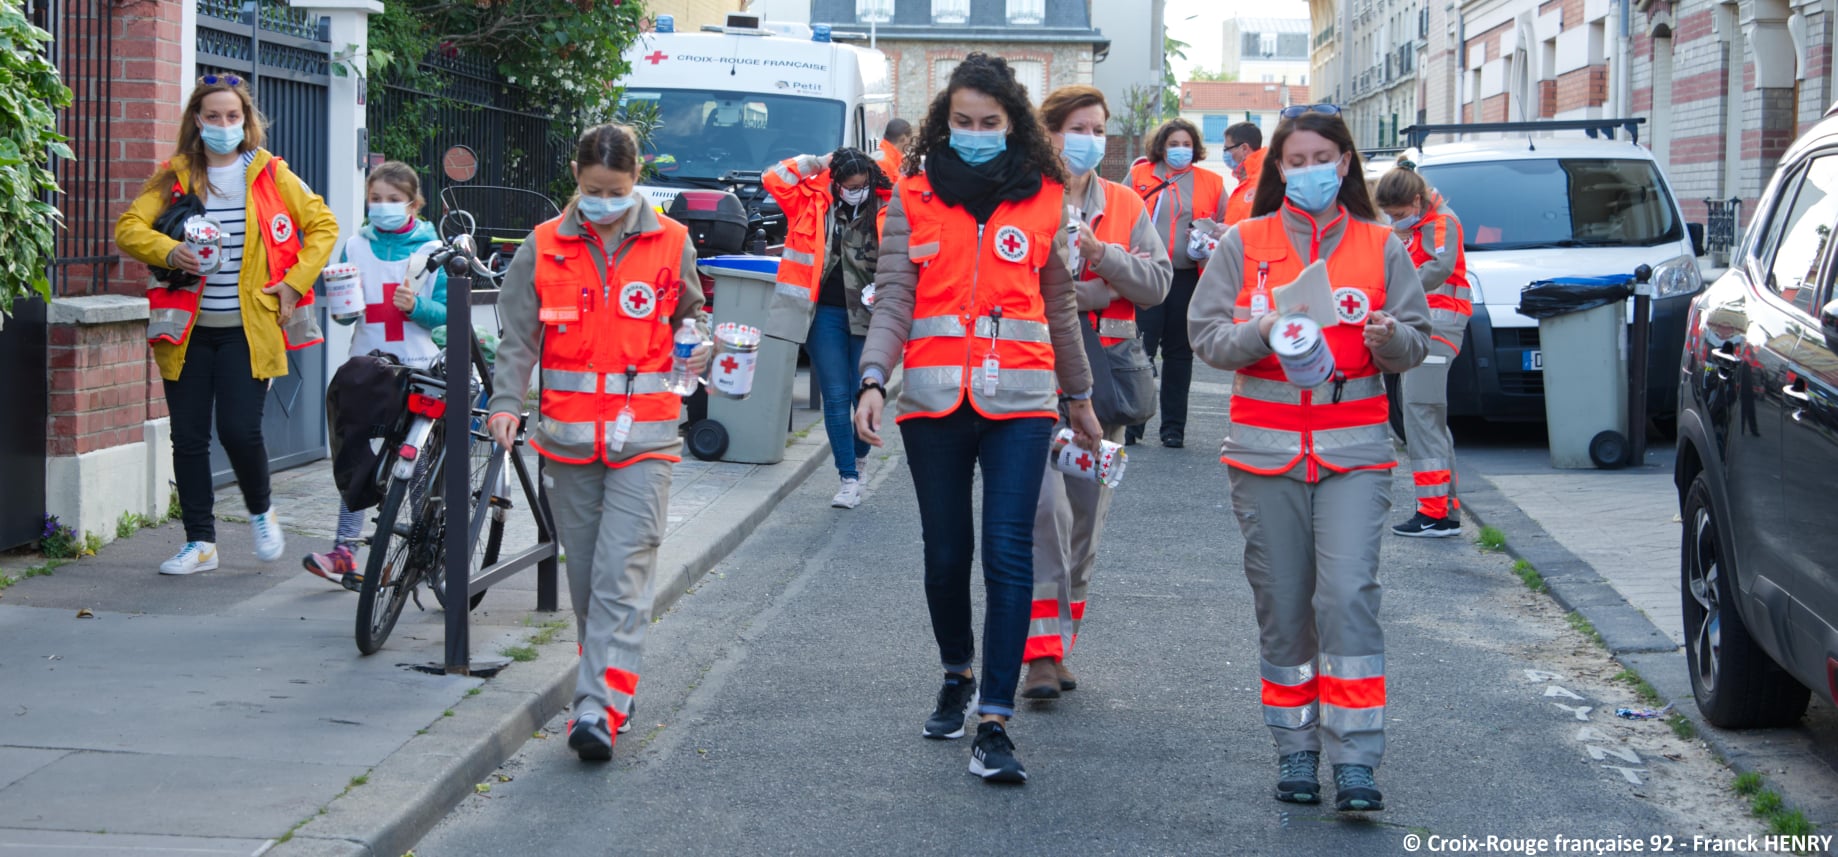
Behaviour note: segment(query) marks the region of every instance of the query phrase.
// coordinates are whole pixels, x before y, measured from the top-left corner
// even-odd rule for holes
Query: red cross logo
[[[198,248],[198,255],[201,261],[208,262],[214,255],[215,251],[214,247],[208,246],[203,246]]]
[[[1024,261],[1029,251],[1029,237],[1015,226],[1003,226],[997,231],[995,241],[995,250],[998,256],[1006,261],[1018,263]]]
[[[393,303],[395,294],[401,283],[384,283],[384,301],[379,304],[367,304],[365,308],[364,319],[367,324],[383,324],[385,328],[385,340],[389,342],[403,341],[405,324],[409,318]]]
[[[649,304],[649,298],[643,291],[633,291],[628,297],[628,302],[631,306],[634,312],[641,315],[645,313]]]
[[[1020,241],[1016,234],[1011,232],[1005,235],[1002,240],[1002,244],[1006,255],[1012,256],[1017,255],[1020,251]]]
[[[1284,329],[1283,334],[1285,337],[1292,340],[1299,339],[1303,331],[1303,326],[1298,323],[1291,322]]]
[[[667,54],[659,50],[643,58],[655,67],[662,61],[668,58]]]
[[[628,317],[642,319],[651,317],[656,309],[655,302],[658,294],[649,285],[634,281],[623,286],[620,292],[619,302],[622,312]]]
[[[1092,462],[1088,453],[1082,453],[1078,459],[1074,463],[1078,466],[1081,471],[1085,471],[1089,470]]]
[[[1341,306],[1347,316],[1357,316],[1364,303],[1352,294],[1347,294],[1341,302]]]
[[[731,374],[736,371],[739,365],[732,355],[728,355],[723,358],[720,364],[724,374]]]

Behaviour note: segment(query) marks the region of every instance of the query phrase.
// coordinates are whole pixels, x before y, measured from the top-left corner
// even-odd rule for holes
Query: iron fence
[[[52,35],[45,50],[74,97],[70,106],[57,114],[58,131],[67,138],[76,157],[69,159],[53,157],[50,165],[63,194],[46,199],[63,213],[65,226],[55,238],[55,255],[49,273],[55,295],[93,294],[106,290],[110,267],[119,260],[113,244],[113,222],[110,216],[112,165],[119,158],[113,147],[110,113],[113,109],[112,81],[114,77],[112,4],[106,0],[30,0],[28,8],[32,22]]]

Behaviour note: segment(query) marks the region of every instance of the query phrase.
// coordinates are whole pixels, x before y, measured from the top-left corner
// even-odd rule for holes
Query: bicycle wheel
[[[377,529],[371,538],[365,574],[360,588],[356,622],[356,642],[362,654],[369,655],[380,649],[393,629],[414,587],[427,567],[427,532],[429,519],[437,514],[439,459],[437,452],[427,467],[418,470],[407,479],[392,478],[377,517]],[[440,426],[431,431],[425,449],[439,451]]]
[[[504,489],[510,468],[508,460],[499,474],[498,483],[490,492],[491,501],[487,513],[488,517],[471,547],[468,565],[469,583],[498,562],[510,502]],[[469,516],[477,510],[479,498],[486,489],[484,484],[487,469],[501,449],[493,442],[475,433],[469,447]],[[446,608],[446,595],[444,583],[445,563],[445,519],[434,527],[440,541],[435,549],[436,559],[427,574],[429,588],[442,608]],[[485,590],[471,595],[468,601],[468,609],[476,609],[483,599]]]

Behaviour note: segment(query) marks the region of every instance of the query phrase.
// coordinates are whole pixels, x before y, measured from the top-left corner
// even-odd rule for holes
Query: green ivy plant
[[[72,95],[43,51],[51,36],[27,20],[18,3],[0,2],[0,249],[0,323],[11,314],[14,300],[35,295],[50,299],[48,270],[54,258],[54,237],[63,220],[57,208],[43,200],[61,190],[48,166],[51,157],[74,158],[65,138],[56,131],[56,111],[70,104]]]
[[[369,19],[366,87],[373,103],[385,98],[389,87],[401,87],[433,96],[410,100],[389,127],[377,129],[372,147],[388,156],[414,161],[434,131],[431,119],[446,100],[441,75],[422,64],[428,57],[465,56],[485,59],[512,85],[524,90],[535,103],[521,107],[531,112],[590,117],[610,115],[619,95],[616,82],[630,70],[623,53],[639,36],[645,12],[637,0],[406,0],[387,4],[384,13]]]

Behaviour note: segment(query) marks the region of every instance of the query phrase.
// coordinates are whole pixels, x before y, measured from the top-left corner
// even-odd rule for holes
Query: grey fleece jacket
[[[1139,213],[1131,231],[1128,245],[1106,243],[1104,252],[1090,269],[1099,279],[1075,281],[1079,311],[1084,312],[1103,310],[1120,296],[1141,308],[1157,307],[1165,298],[1170,287],[1173,270],[1172,261],[1146,210]],[[1107,181],[1093,174],[1082,200],[1073,201],[1081,210],[1085,221],[1089,223],[1104,212]],[[1082,268],[1085,264],[1082,256],[1075,258],[1075,268]]]
[[[544,327],[539,316],[540,302],[533,279],[537,253],[534,239],[520,246],[505,274],[497,309],[503,331],[493,371],[494,394],[488,403],[488,413],[521,414],[533,372],[540,362]],[[680,266],[682,285],[677,306],[670,320],[674,329],[684,318],[693,318],[705,327],[702,310],[705,301],[696,272],[696,258],[693,243],[685,240]],[[615,258],[624,254],[622,244],[629,234],[656,231],[662,227],[657,214],[648,204],[635,205],[625,219],[603,233],[604,246],[615,248]],[[580,235],[590,228],[572,204],[563,214],[559,232],[565,235]],[[604,282],[608,274],[608,261],[601,247],[590,240],[586,244]],[[619,459],[657,450],[629,444]]]
[[[1188,329],[1194,353],[1207,364],[1227,371],[1247,367],[1273,354],[1267,340],[1258,335],[1258,324],[1235,324],[1234,311],[1244,272],[1243,241],[1235,225],[1224,237],[1197,286],[1189,310]],[[1393,236],[1385,244],[1386,303],[1382,309],[1397,320],[1397,332],[1385,345],[1372,351],[1375,363],[1385,373],[1403,372],[1419,364],[1427,354],[1431,329],[1425,295],[1406,248]],[[1316,225],[1308,216],[1286,204],[1279,213],[1264,216],[1281,217],[1292,247],[1305,264],[1332,254],[1344,233],[1345,217],[1330,223],[1318,235],[1319,256],[1310,256],[1310,246],[1316,244]]]
[[[914,316],[915,296],[920,269],[908,256],[911,228],[903,207],[901,189],[897,186],[887,209],[876,273],[876,300],[871,327],[867,335],[860,366],[861,377],[885,380],[902,359]],[[1040,286],[1055,357],[1055,367],[1061,391],[1075,399],[1090,396],[1092,378],[1079,327],[1077,298],[1067,259],[1066,218],[1063,212],[1049,259],[1040,274]]]
[[[1435,255],[1436,237],[1431,234],[1423,235],[1425,247],[1432,255],[1417,270],[1421,285],[1426,293],[1433,291],[1443,286],[1454,273],[1455,263],[1462,250],[1460,245],[1463,239],[1460,223],[1454,212],[1445,205],[1439,208],[1437,213],[1447,217],[1450,222],[1445,239],[1448,243],[1444,252],[1439,255]],[[1415,230],[1420,231],[1428,227],[1420,223]]]

